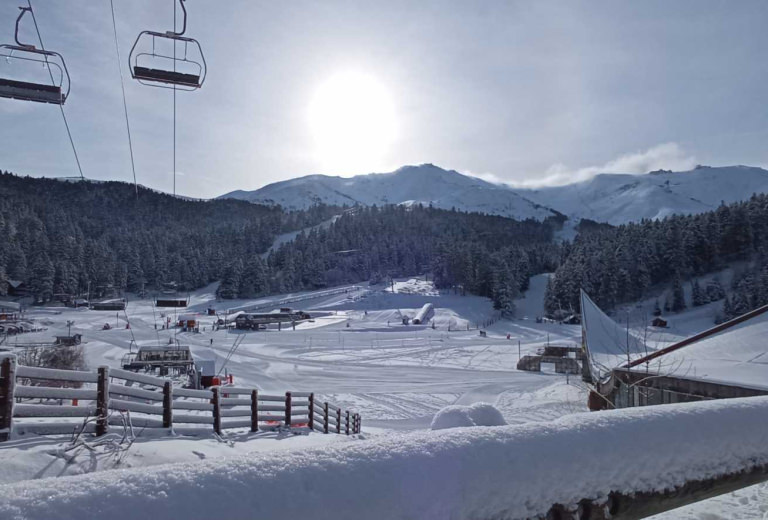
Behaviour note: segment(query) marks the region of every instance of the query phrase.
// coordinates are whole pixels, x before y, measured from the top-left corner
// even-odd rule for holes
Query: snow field
[[[153,329],[162,319],[147,301],[129,301],[128,312],[132,330],[125,330],[125,315],[119,315],[119,328],[102,332],[105,321],[115,325],[115,313],[67,309],[36,309],[30,314],[49,330],[16,336],[10,343],[51,341],[53,335],[66,333],[66,320],[75,320],[72,332],[84,334],[84,348],[91,368],[106,364],[117,368],[133,337],[140,344],[163,344],[173,337],[190,346],[196,357],[215,360],[220,367],[240,333],[210,331],[213,318],[204,315],[209,305],[218,309],[278,306],[283,299],[301,299],[291,307],[312,311],[315,321],[300,324],[295,330],[249,332],[226,366],[239,386],[254,386],[266,392],[315,390],[322,399],[362,413],[364,437],[371,439],[400,438],[403,432],[428,429],[435,414],[445,406],[492,402],[509,424],[549,423],[561,417],[585,411],[586,391],[578,379],[559,376],[515,371],[518,355],[531,354],[548,341],[560,345],[580,342],[580,327],[535,323],[534,317],[541,315],[547,274],[532,278],[530,290],[516,302],[519,320],[502,320],[487,328],[488,338],[480,338],[476,330],[464,331],[458,325],[486,320],[493,312],[488,299],[437,293],[428,282],[416,278],[397,281],[394,295],[380,286],[339,294],[301,293],[249,300],[216,302],[213,285],[191,294],[191,306],[182,313],[198,312],[206,331],[199,334]],[[178,462],[199,464],[201,460],[224,467],[228,459],[272,452],[298,451],[338,444],[340,450],[357,441],[345,436],[260,434],[256,436],[234,432],[220,440],[212,436],[149,438],[143,433],[119,463],[109,453],[64,452],[70,438],[29,436],[0,446],[0,485],[38,478],[81,474],[117,468],[144,468]],[[760,485],[687,507],[661,518],[707,518],[762,519],[768,485]],[[674,316],[660,346],[707,327],[710,316],[699,307]],[[403,313],[415,312],[427,302],[435,303],[435,329],[400,325]]]
[[[76,520],[98,516],[119,520],[146,515],[161,518],[212,518],[225,510],[229,519],[290,517],[311,514],[315,518],[360,519],[418,518],[422,519],[469,518],[522,518],[543,514],[555,503],[572,504],[581,499],[605,497],[608,492],[656,491],[672,488],[692,479],[710,478],[768,462],[768,398],[761,397],[640,408],[567,416],[550,423],[482,428],[458,428],[435,432],[392,433],[373,439],[290,453],[254,453],[235,460],[204,460],[194,464],[175,464],[146,469],[110,471],[74,478],[46,479],[0,487],[0,517],[11,519],[47,519]]]

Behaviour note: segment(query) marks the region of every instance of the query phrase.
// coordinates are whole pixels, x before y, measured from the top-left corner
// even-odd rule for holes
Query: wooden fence
[[[247,428],[252,432],[281,428],[302,428],[325,433],[356,434],[361,432],[361,417],[326,402],[317,402],[313,392],[287,392],[283,395],[263,394],[256,389],[225,386],[197,390],[174,387],[170,380],[124,370],[101,367],[95,372],[50,369],[17,365],[14,356],[0,358],[0,441],[9,440],[11,432],[45,434],[71,434],[77,427],[99,436],[108,433],[111,426],[123,426],[123,412],[130,412],[132,427],[174,429],[181,432],[203,427],[220,434],[226,429]],[[73,424],[72,419],[81,421]]]

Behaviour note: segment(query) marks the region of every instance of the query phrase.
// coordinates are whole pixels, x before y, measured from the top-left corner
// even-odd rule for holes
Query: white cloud
[[[676,171],[685,171],[694,168],[697,163],[695,157],[686,153],[677,143],[669,142],[654,146],[644,151],[627,154],[621,156],[602,165],[572,169],[560,163],[550,166],[541,178],[523,181],[520,185],[528,187],[537,186],[551,186],[568,184],[587,180],[601,173],[622,173],[641,174],[662,169]]]
[[[463,171],[462,174],[481,179],[487,182],[494,184],[503,185],[509,182],[505,180],[492,173],[479,173],[468,171]]]

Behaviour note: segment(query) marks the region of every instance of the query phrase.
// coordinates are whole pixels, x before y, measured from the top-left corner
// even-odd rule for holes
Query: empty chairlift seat
[[[170,84],[175,85],[199,88],[200,84],[200,75],[151,68],[139,66],[133,67],[133,74],[136,79]]]
[[[29,101],[57,104],[63,104],[66,99],[66,95],[62,93],[61,87],[56,85],[50,85],[18,81],[6,78],[0,77],[0,97]]]
[[[187,13],[184,4],[184,0],[179,0],[183,13],[183,24],[181,32],[169,31],[165,32],[143,31],[138,35],[129,55],[129,64],[132,77],[145,85],[168,88],[178,88],[182,90],[195,90],[201,87],[204,82],[207,68],[201,46],[197,40],[182,35],[186,32]]]
[[[21,43],[18,39],[18,30],[20,22],[26,12],[32,9],[23,6],[16,22],[15,40],[17,44],[6,44],[0,45],[0,97],[21,100],[63,105],[68,97],[70,84],[69,74],[62,56],[56,52],[38,49],[33,45]]]

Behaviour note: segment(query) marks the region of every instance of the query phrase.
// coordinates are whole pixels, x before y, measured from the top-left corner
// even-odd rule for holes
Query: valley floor
[[[67,335],[67,320],[74,321],[71,332],[82,334],[89,367],[120,367],[123,356],[137,345],[162,345],[174,340],[190,347],[196,359],[214,360],[217,368],[232,374],[237,386],[255,387],[267,392],[312,391],[320,398],[362,414],[364,438],[385,436],[402,431],[428,429],[434,414],[448,404],[494,403],[510,424],[549,421],[586,410],[587,389],[578,376],[517,371],[516,364],[521,355],[531,354],[549,342],[560,345],[580,344],[581,326],[535,323],[541,313],[546,274],[533,278],[530,291],[517,303],[519,319],[490,322],[496,318],[489,299],[436,292],[430,283],[415,279],[399,281],[392,287],[349,286],[342,292],[322,291],[242,301],[216,301],[214,286],[193,293],[184,314],[197,313],[200,320],[200,333],[161,328],[168,316],[174,323],[177,312],[155,309],[149,300],[129,300],[127,313],[51,308],[29,310],[28,315],[48,330],[11,337],[2,347],[49,341],[56,335]],[[0,445],[0,484],[116,468],[135,467],[220,458],[224,469],[227,458],[254,451],[301,450],[309,446],[357,442],[355,437],[316,434],[294,435],[231,433],[219,438],[209,434],[198,437],[151,437],[143,433],[125,454],[82,447],[66,451],[69,439],[24,436]],[[211,306],[222,316],[250,307],[273,308],[287,305],[311,313],[313,320],[279,330],[253,331],[215,330],[215,317],[206,315]],[[663,518],[763,518],[768,500],[768,486],[757,486],[670,513]],[[436,314],[429,326],[402,325],[403,316],[412,316],[427,302],[435,304]],[[112,330],[101,330],[106,322]]]

